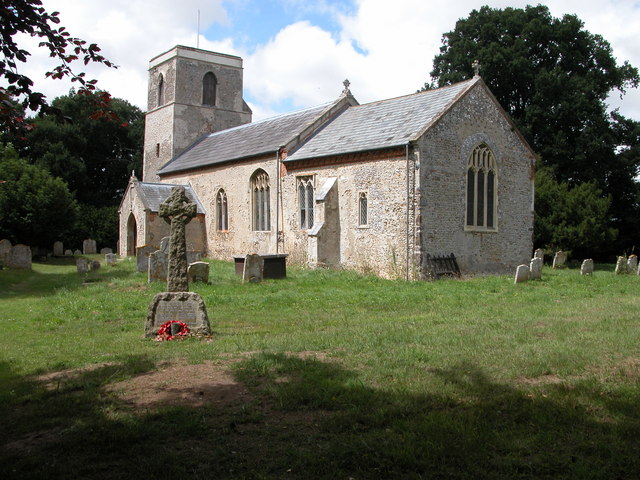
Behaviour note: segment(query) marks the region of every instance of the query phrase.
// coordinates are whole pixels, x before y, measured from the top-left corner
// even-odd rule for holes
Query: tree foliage
[[[79,202],[98,207],[117,205],[133,170],[141,171],[143,142],[144,116],[140,109],[121,99],[111,97],[105,92],[82,94],[72,92],[68,95],[56,98],[51,104],[62,113],[63,117],[48,115],[33,119],[33,128],[21,139],[12,139],[18,145],[21,156],[46,169],[53,175],[66,181]],[[116,122],[107,117],[93,118],[91,114],[95,107],[95,103],[107,101],[109,108],[120,119]]]
[[[77,72],[72,68],[72,64],[79,61],[86,65],[91,62],[102,64],[108,67],[116,66],[100,54],[100,48],[94,43],[89,44],[80,38],[71,36],[64,26],[58,26],[60,21],[58,12],[47,13],[40,0],[1,0],[0,5],[0,48],[4,56],[0,63],[0,76],[8,86],[0,88],[0,124],[8,131],[23,131],[23,121],[22,112],[28,109],[38,112],[49,113],[56,112],[51,107],[43,94],[34,90],[32,79],[20,73],[20,66],[28,61],[30,53],[18,44],[18,34],[26,34],[40,39],[39,47],[48,49],[51,57],[60,62],[50,71],[46,72],[45,76],[54,79],[70,78],[71,82],[78,83],[80,92],[93,92],[96,87],[96,80],[87,79],[84,72]],[[18,100],[22,108],[17,110],[14,99]],[[98,110],[96,115],[103,115],[103,111]]]
[[[637,87],[640,80],[637,69],[626,62],[618,65],[607,40],[583,29],[583,23],[574,15],[565,15],[560,19],[552,17],[547,7],[540,5],[534,7],[495,9],[486,6],[471,12],[468,18],[459,20],[454,30],[444,34],[440,54],[435,57],[431,83],[424,88],[447,85],[473,76],[472,62],[477,59],[481,66],[481,76],[541,159],[542,165],[552,167],[553,180],[570,188],[592,181],[603,193],[603,197],[611,196],[610,225],[620,230],[621,240],[628,241],[638,232],[629,221],[640,214],[636,176],[640,171],[640,153],[636,147],[639,133],[638,122],[628,119],[617,113],[607,114],[607,98],[617,91],[621,96],[627,88]]]
[[[51,246],[54,241],[62,239],[73,227],[77,211],[77,204],[64,181],[53,177],[44,169],[18,158],[17,152],[10,146],[0,147],[0,209],[0,238],[6,238],[15,243],[22,243],[32,246]]]

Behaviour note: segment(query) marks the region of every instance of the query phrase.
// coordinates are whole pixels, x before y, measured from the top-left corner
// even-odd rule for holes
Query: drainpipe
[[[409,227],[410,217],[410,179],[409,148],[410,144],[408,142],[405,146],[406,175],[406,230],[405,234],[406,252],[406,281],[409,281],[409,260],[410,248],[409,239],[410,231]]]

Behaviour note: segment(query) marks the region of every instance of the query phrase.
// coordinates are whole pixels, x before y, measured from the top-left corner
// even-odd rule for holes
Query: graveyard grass
[[[635,479],[640,472],[640,277],[614,275],[612,265],[596,265],[595,275],[581,278],[578,267],[556,270],[544,267],[542,280],[515,285],[511,276],[409,283],[385,280],[344,271],[312,271],[289,267],[288,279],[243,285],[228,262],[211,262],[211,283],[191,285],[206,301],[213,336],[160,343],[143,337],[144,320],[153,295],[163,290],[162,283],[149,284],[130,259],[85,275],[76,274],[74,261],[55,260],[34,264],[32,272],[0,270],[0,477],[4,479],[75,478],[92,479],[153,478],[228,479],[498,478]]]

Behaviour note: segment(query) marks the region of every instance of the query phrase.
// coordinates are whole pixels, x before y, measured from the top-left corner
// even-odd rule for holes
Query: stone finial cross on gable
[[[159,216],[163,218],[167,223],[170,223],[170,232],[168,270],[167,291],[172,292],[184,292],[188,291],[188,268],[185,227],[197,213],[197,208],[196,204],[190,201],[186,195],[184,186],[173,187],[169,196],[159,207]]]
[[[474,73],[474,77],[478,77],[481,75],[479,74],[480,68],[480,63],[477,59],[473,61],[472,66]]]

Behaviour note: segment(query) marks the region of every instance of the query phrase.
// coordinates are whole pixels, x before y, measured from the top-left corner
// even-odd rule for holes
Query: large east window
[[[252,195],[252,220],[253,230],[258,231],[266,231],[270,230],[270,187],[268,174],[264,170],[259,169],[252,175],[250,183]]]
[[[300,227],[303,229],[310,229],[313,227],[314,209],[314,196],[313,177],[298,177],[298,195],[300,219]]]
[[[473,230],[496,230],[497,196],[497,169],[494,155],[488,146],[484,143],[477,146],[471,154],[468,161],[466,199],[466,228]]]

